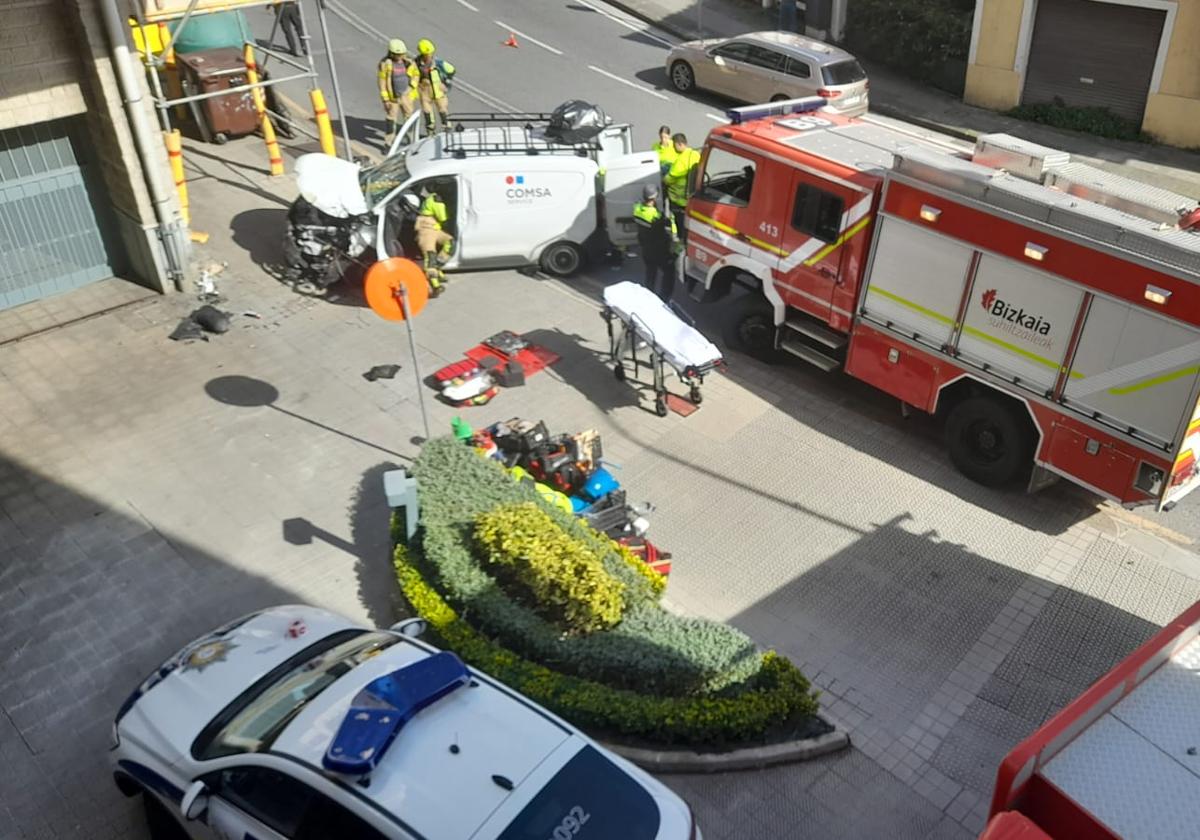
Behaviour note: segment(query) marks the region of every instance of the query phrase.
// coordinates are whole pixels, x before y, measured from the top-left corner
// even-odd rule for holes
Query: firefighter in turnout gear
[[[450,127],[449,122],[448,94],[455,71],[453,65],[435,56],[436,47],[429,39],[421,39],[418,43],[418,57],[407,69],[414,98],[419,98],[424,115],[427,133],[432,134],[435,129],[434,107],[440,116],[443,130],[448,131]]]
[[[428,192],[419,208],[415,224],[417,244],[422,256],[422,263],[433,297],[439,296],[446,281],[442,266],[448,258],[453,246],[453,237],[442,229],[448,218],[447,207],[437,192]]]
[[[642,201],[634,205],[633,214],[637,226],[638,242],[645,269],[643,285],[657,294],[664,303],[670,303],[675,283],[675,259],[678,249],[677,231],[673,217],[659,210],[659,190],[657,186],[648,185],[644,187]]]
[[[664,177],[671,212],[677,228],[686,240],[686,226],[685,222],[687,201],[690,193],[690,184],[692,172],[700,162],[700,154],[688,146],[686,136],[680,132],[672,136],[673,146],[676,156]]]
[[[381,59],[378,65],[378,81],[380,96],[388,125],[388,130],[385,137],[385,145],[389,151],[390,146],[401,123],[411,115],[415,106],[415,92],[411,87],[409,69],[412,65],[404,40],[392,39],[388,46],[388,54]]]

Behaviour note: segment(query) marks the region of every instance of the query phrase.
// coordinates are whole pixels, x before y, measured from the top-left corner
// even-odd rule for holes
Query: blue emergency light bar
[[[372,681],[356,694],[323,759],[323,765],[327,770],[354,775],[366,775],[376,767],[402,727],[420,711],[470,682],[469,672],[461,660],[452,652],[440,652]]]
[[[747,106],[726,110],[726,115],[731,124],[737,125],[747,121],[766,117],[809,112],[819,109],[827,104],[828,99],[818,96],[812,96],[757,105]]]

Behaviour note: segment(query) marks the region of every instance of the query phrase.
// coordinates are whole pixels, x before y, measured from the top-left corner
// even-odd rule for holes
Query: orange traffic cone
[[[517,41],[514,33],[510,32],[509,36],[503,43],[503,45],[508,47],[519,48],[519,45]]]

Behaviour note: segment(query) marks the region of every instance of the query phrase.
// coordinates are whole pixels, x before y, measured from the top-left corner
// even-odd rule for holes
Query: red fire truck
[[[827,371],[840,368],[920,410],[943,415],[950,457],[963,473],[982,484],[1003,485],[1027,477],[1031,491],[1061,476],[1128,506],[1152,503],[1167,508],[1198,484],[1196,455],[1200,445],[1200,213],[1189,199],[1071,161],[1069,155],[1004,135],[981,136],[972,155],[872,122],[826,114],[818,97],[731,110],[729,123],[709,132],[687,210],[687,245],[682,274],[693,299],[719,301],[740,286],[751,292],[730,300],[726,340],[736,348],[763,357],[791,353]]]
[[[1005,756],[998,772],[988,822],[980,840],[1189,840],[1200,835],[1200,639],[1200,605],[1195,604]]]

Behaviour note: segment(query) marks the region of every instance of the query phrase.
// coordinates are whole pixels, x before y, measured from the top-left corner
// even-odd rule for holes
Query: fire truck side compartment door
[[[1167,504],[1174,504],[1200,485],[1200,414],[1200,401],[1198,401],[1179,447],[1170,475],[1163,488],[1158,508],[1161,511]]]
[[[958,346],[962,358],[978,366],[986,365],[995,372],[1016,379],[1017,386],[1043,394],[1054,387],[1083,301],[1083,287],[1066,283],[1047,273],[989,254],[981,255]]]
[[[939,349],[947,344],[953,334],[958,308],[961,301],[972,254],[971,248],[956,240],[894,217],[880,217],[873,258],[863,303],[866,318],[880,325],[887,325],[928,345]]]
[[[602,178],[604,192],[605,224],[613,244],[620,246],[629,246],[637,242],[637,229],[633,219],[633,206],[642,199],[643,188],[648,185],[658,185],[660,181],[660,170],[656,152],[649,151],[618,156],[607,160]]]

